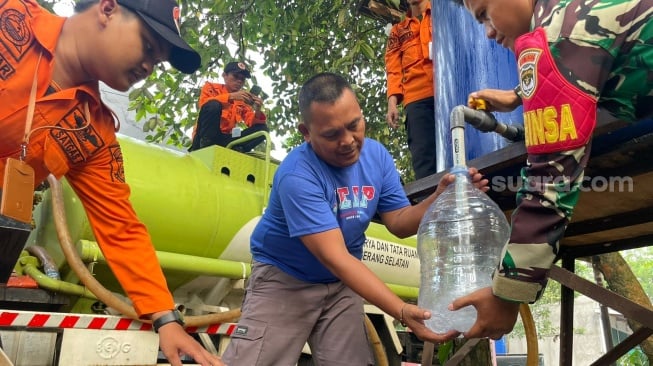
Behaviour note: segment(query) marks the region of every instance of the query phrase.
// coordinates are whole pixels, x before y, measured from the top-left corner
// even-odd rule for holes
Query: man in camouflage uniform
[[[485,28],[487,36],[515,52],[520,79],[520,87],[508,91],[489,89],[471,93],[469,97],[485,99],[493,111],[510,111],[523,103],[528,161],[521,173],[524,183],[517,195],[517,208],[512,215],[512,231],[502,259],[494,275],[492,288],[486,288],[454,301],[454,309],[474,304],[478,311],[478,320],[465,336],[498,338],[511,331],[517,318],[519,303],[533,303],[541,296],[547,280],[547,273],[558,254],[559,244],[577,202],[585,168],[590,155],[592,133],[596,123],[597,106],[622,120],[633,122],[653,115],[653,0],[452,0],[465,6]]]

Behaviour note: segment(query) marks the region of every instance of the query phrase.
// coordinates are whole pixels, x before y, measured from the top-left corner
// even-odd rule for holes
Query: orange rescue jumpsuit
[[[46,11],[33,0],[5,0],[1,6],[3,30],[0,34],[0,153],[0,181],[4,180],[4,167],[8,157],[18,158],[24,133],[28,100],[39,56],[37,97],[33,123],[27,152],[26,161],[35,171],[35,186],[44,180],[50,172],[58,178],[65,176],[83,204],[97,241],[113,272],[132,301],[138,314],[143,315],[174,308],[174,303],[156,256],[149,234],[137,217],[129,201],[130,190],[125,181],[122,156],[115,134],[117,127],[110,111],[100,100],[98,81],[91,82],[61,91],[52,81],[54,51],[65,20]],[[85,102],[90,108],[90,125],[84,113]],[[69,129],[88,126],[78,132]]]
[[[385,58],[387,78],[387,96],[397,95],[399,103],[405,105],[418,100],[434,96],[433,62],[429,57],[429,48],[432,37],[431,5],[429,0],[423,19],[420,21],[409,12],[405,19],[393,26],[389,35]]]
[[[255,124],[266,124],[266,115],[259,111],[255,112],[252,107],[242,101],[229,101],[229,92],[224,84],[206,82],[201,91],[199,102],[200,110],[204,104],[211,100],[219,101],[223,106],[220,124],[220,129],[223,134],[231,134],[232,129],[240,122],[244,123],[249,127]],[[192,136],[195,136],[197,125],[196,123]]]

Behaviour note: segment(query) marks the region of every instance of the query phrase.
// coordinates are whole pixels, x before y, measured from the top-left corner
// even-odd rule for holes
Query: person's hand
[[[482,174],[475,168],[471,166],[468,170],[470,176],[471,182],[475,187],[484,192],[488,192],[490,188],[488,184],[489,184],[489,180],[484,178]]]
[[[418,306],[410,304],[405,304],[403,308],[403,320],[406,326],[411,329],[416,336],[423,341],[428,341],[437,344],[442,343],[457,337],[461,333],[454,330],[451,330],[444,334],[437,334],[428,329],[423,321],[431,318],[431,313],[427,310],[418,307]]]
[[[389,127],[394,128],[398,128],[399,112],[397,105],[396,97],[394,96],[393,96],[389,98],[388,103],[388,111],[386,115],[386,120]]]
[[[229,100],[232,101],[241,101],[246,102],[252,99],[252,94],[249,92],[244,90],[240,90],[235,92],[229,93]]]
[[[475,307],[477,312],[477,317],[476,321],[470,329],[462,335],[467,338],[479,338],[488,337],[495,340],[499,339],[504,335],[510,333],[514,327],[519,311],[520,303],[517,303],[504,300],[494,295],[490,286],[473,292],[467,295],[454,300],[448,309],[454,311],[470,305]]]
[[[477,188],[486,193],[490,188],[488,185],[489,183],[488,179],[484,179],[482,174],[478,172],[478,168],[470,167],[468,170],[471,182]],[[441,194],[447,187],[455,181],[455,175],[450,173],[443,176],[440,181],[437,187],[436,192],[437,195]]]
[[[256,95],[248,91],[244,90],[240,90],[235,92],[229,93],[229,99],[230,101],[234,101],[239,100],[251,105],[258,103],[258,104],[262,104],[262,99]]]
[[[196,363],[203,366],[226,366],[219,357],[209,352],[203,347],[185,331],[181,325],[175,322],[171,322],[164,325],[159,328],[159,345],[161,349],[171,366],[183,366],[179,355],[187,355],[193,358]]]
[[[486,101],[487,109],[490,112],[496,111],[499,112],[510,112],[517,108],[522,102],[521,100],[513,90],[487,89],[480,90],[470,93],[468,97],[468,107],[474,108],[476,99],[482,99]]]
[[[262,99],[254,94],[249,93],[251,94],[251,99],[249,103],[253,108],[256,111],[260,111],[262,107],[263,101]]]

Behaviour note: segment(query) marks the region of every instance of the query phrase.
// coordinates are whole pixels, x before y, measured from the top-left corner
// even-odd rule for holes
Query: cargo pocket
[[[62,152],[62,149],[55,139],[51,136],[47,136],[44,145],[44,154],[43,161],[45,166],[49,172],[59,179],[65,175],[69,171],[72,158],[69,156],[77,156],[80,154],[74,154],[77,149],[72,143],[68,153]]]
[[[265,338],[264,337],[267,327],[267,323],[254,320],[247,320],[237,324],[231,336],[231,340],[223,356],[223,360],[230,365],[237,365],[242,366],[257,365],[259,360]]]

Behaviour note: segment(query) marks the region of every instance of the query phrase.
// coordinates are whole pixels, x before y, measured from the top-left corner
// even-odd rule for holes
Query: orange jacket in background
[[[54,51],[65,20],[46,11],[33,0],[5,0],[0,7],[0,13],[14,15],[6,25],[16,27],[14,32],[0,32],[0,121],[0,182],[4,180],[4,167],[8,157],[18,158],[25,129],[28,100],[39,56],[37,98],[32,129],[25,161],[35,170],[35,186],[44,181],[50,172],[58,178],[65,177],[83,204],[97,241],[111,269],[132,301],[138,314],[143,315],[174,308],[174,303],[156,256],[149,234],[137,217],[129,201],[130,190],[125,181],[122,154],[115,135],[117,128],[110,110],[101,102],[98,82],[91,82],[69,89],[59,90],[52,81]],[[83,111],[86,102],[89,107],[90,125]],[[70,129],[89,126],[77,132]]]
[[[222,133],[227,134],[231,134],[232,129],[240,122],[245,123],[249,128],[254,124],[266,124],[266,117],[264,113],[260,111],[255,112],[251,106],[239,100],[229,101],[229,92],[224,84],[206,82],[201,91],[199,102],[199,108],[209,101],[214,100],[222,103],[222,112],[220,126]]]
[[[434,96],[433,62],[429,57],[429,44],[432,39],[431,5],[429,1],[421,22],[409,12],[404,20],[394,25],[391,30],[388,41],[385,57],[387,80],[387,96],[397,95],[398,103],[403,103],[404,106],[415,101]]]

